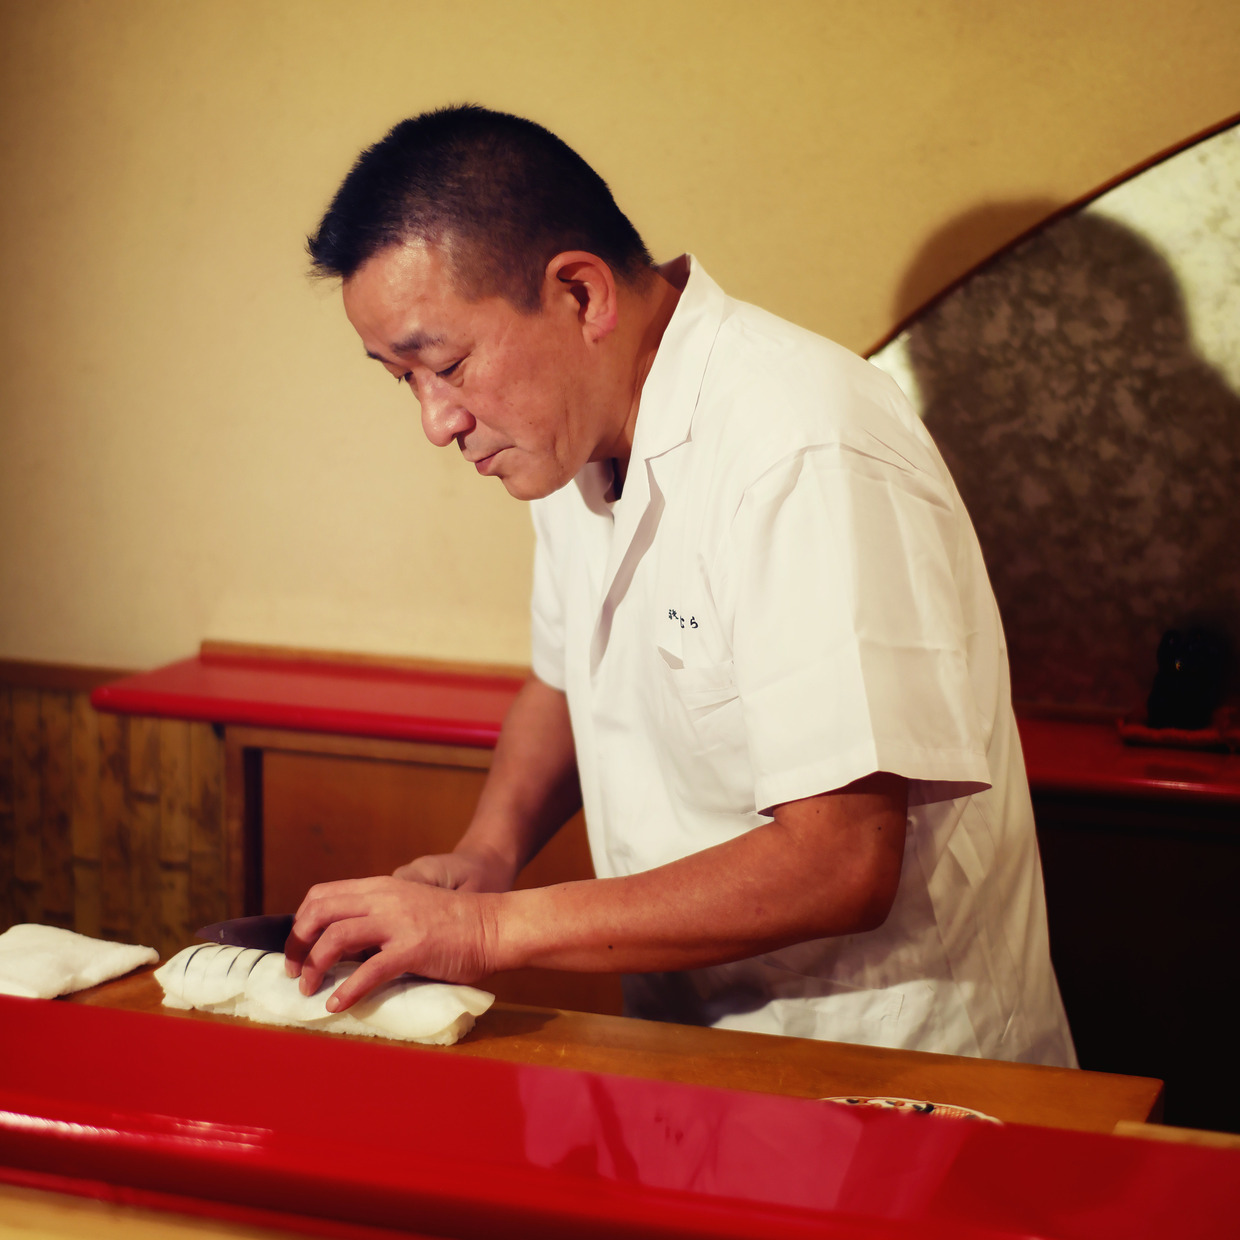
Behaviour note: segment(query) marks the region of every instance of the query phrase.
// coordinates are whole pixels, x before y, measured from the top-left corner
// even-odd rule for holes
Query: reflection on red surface
[[[51,1002],[0,998],[0,1167],[108,1182],[136,1189],[449,1237],[787,1236],[888,1237],[1212,1237],[1228,1234],[1240,1207],[1240,1154],[1056,1131],[907,1116],[798,1100],[461,1058],[426,1050]]]

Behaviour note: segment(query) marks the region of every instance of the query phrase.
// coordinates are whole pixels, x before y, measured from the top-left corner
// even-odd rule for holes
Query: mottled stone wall
[[[1185,260],[1227,271],[1240,271],[1234,187],[1240,147],[1232,133],[1212,139],[1225,174],[1202,178],[1211,152],[1198,149],[1180,156],[1187,174],[1176,182],[1171,161],[1157,169],[1160,195],[1176,195],[1174,244],[1142,234],[1106,213],[1107,199],[1051,224],[937,302],[876,359],[909,386],[973,516],[1005,623],[1017,700],[1129,708],[1143,702],[1153,678],[1158,637],[1168,627],[1204,621],[1227,631],[1240,646],[1240,397],[1227,382],[1227,366],[1203,358],[1197,339],[1210,335],[1210,353],[1240,348],[1240,322],[1230,321],[1192,329],[1176,265],[1175,244],[1195,247]]]

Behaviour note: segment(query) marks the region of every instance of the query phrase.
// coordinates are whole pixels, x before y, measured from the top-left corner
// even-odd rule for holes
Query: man
[[[322,884],[306,895],[285,952],[308,994],[341,957],[373,952],[328,1002],[335,1011],[404,970],[459,983],[521,965],[625,973],[626,1010],[645,1017],[1066,1065],[1075,1060],[1049,960],[1040,872],[999,621],[972,528],[933,445],[891,380],[846,350],[727,297],[689,257],[657,267],[600,178],[557,138],[530,122],[474,108],[452,108],[406,121],[358,159],[309,245],[318,272],[342,278],[345,309],[367,352],[417,396],[426,435],[534,505],[533,673],[512,705],[474,819],[452,855],[419,858],[390,877]],[[513,892],[516,873],[583,800],[598,880]]]

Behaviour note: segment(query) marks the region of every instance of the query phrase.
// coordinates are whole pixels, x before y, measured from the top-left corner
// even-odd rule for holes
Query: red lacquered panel
[[[186,1021],[89,1006],[0,998],[0,1168],[123,1184],[139,1190],[452,1237],[880,1237],[973,1238],[1045,1236],[1094,1240],[1230,1235],[1240,1208],[1240,1153],[969,1121],[937,1120],[802,1100],[437,1055],[432,1051],[212,1022]]]
[[[478,676],[330,663],[204,654],[100,687],[92,695],[92,704],[104,711],[232,724],[483,747],[494,745],[504,716],[522,682],[508,677]]]
[[[7,1186],[60,1195],[69,1194],[102,1202],[110,1206],[143,1211],[141,1223],[149,1222],[148,1212],[205,1220],[204,1236],[233,1235],[235,1228],[265,1229],[325,1240],[444,1240],[405,1228],[398,1230],[241,1205],[138,1188],[68,1175],[21,1170],[0,1165],[0,1188]],[[91,1236],[90,1221],[82,1220],[55,1234],[58,1240]],[[116,1235],[122,1220],[109,1210],[112,1235]],[[175,1235],[185,1234],[180,1218],[169,1219]]]
[[[1021,718],[1018,722],[1030,785],[1035,792],[1080,793],[1185,798],[1240,806],[1240,756],[1223,753],[1125,745],[1114,726],[1058,720]]]

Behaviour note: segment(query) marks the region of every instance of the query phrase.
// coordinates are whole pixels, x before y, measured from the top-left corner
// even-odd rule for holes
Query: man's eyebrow
[[[427,348],[440,345],[445,342],[442,336],[416,331],[403,339],[392,343],[391,350],[394,355],[399,356],[418,353]],[[384,360],[377,355],[368,351],[367,356],[379,360]]]

